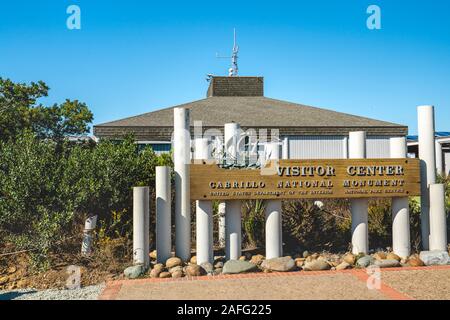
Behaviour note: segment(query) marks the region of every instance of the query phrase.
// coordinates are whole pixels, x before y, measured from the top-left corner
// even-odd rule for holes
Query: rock
[[[183,267],[181,266],[175,266],[177,267],[170,268],[168,271],[172,274],[179,271],[183,272]]]
[[[159,264],[155,264],[153,267],[153,269],[156,269],[162,271],[164,269],[164,265],[161,263],[157,263]]]
[[[315,271],[328,270],[331,268],[330,264],[325,261],[326,260],[317,259],[316,260],[308,261],[306,261],[303,267],[303,270],[308,271]]]
[[[415,257],[411,257],[408,261],[407,264],[412,267],[416,267],[425,266],[424,262],[418,257],[417,256],[413,256]]]
[[[246,259],[246,257],[244,256],[240,256],[239,260],[241,261],[245,261]]]
[[[352,265],[349,263],[345,261],[343,261],[343,262],[336,266],[335,269],[338,270],[343,270],[351,268]]]
[[[223,271],[224,274],[235,274],[249,272],[254,270],[258,267],[256,265],[247,261],[237,260],[229,260],[224,264]]]
[[[125,269],[124,272],[125,277],[129,279],[133,279],[137,278],[142,275],[145,271],[145,269],[143,265],[134,265],[136,266],[131,266]]]
[[[1,277],[0,280],[0,285],[4,285],[4,284],[8,283],[9,279],[7,276],[3,276],[5,277]]]
[[[297,267],[299,268],[303,267],[303,266],[305,262],[305,258],[297,258],[294,260]]]
[[[215,269],[222,268],[223,268],[224,264],[222,261],[219,261],[215,263],[214,266]]]
[[[183,271],[181,270],[176,270],[178,271],[173,271],[175,272],[171,273],[172,278],[179,278],[183,277]]]
[[[398,260],[392,259],[386,259],[382,260],[376,260],[374,263],[374,265],[381,268],[385,268],[400,267],[400,263]]]
[[[166,267],[169,269],[173,267],[179,266],[182,265],[182,260],[180,258],[176,257],[172,257],[168,259],[167,259],[166,263]]]
[[[373,257],[374,259],[379,260],[383,260],[387,258],[387,257],[386,253],[385,253],[381,251],[378,252],[373,255]]]
[[[422,260],[423,261],[425,265],[429,266],[434,265],[443,265],[450,264],[450,257],[448,252],[446,251],[432,250],[434,251],[424,251],[420,252],[420,260]]]
[[[157,252],[158,251],[154,250],[149,253],[149,257],[154,260],[158,259],[157,258]]]
[[[189,276],[200,276],[205,274],[205,272],[203,268],[199,265],[195,264],[190,264],[192,265],[187,266],[185,270],[186,275]]]
[[[214,275],[218,275],[222,273],[223,269],[221,268],[216,268],[214,271]]]
[[[396,254],[392,252],[391,252],[387,254],[386,259],[389,260],[395,260],[400,261],[403,259]]]
[[[203,268],[203,269],[205,273],[210,274],[212,274],[214,270],[212,263],[206,262],[199,265]]]
[[[374,263],[375,259],[373,257],[369,256],[363,256],[357,260],[356,264],[361,267],[366,268],[370,265]]]
[[[356,262],[356,257],[355,255],[351,253],[347,253],[345,256],[344,254],[343,261],[350,265],[354,265]]]
[[[162,264],[156,264],[150,272],[150,277],[153,278],[159,278],[160,273],[164,270],[164,265]]]
[[[196,256],[192,256],[190,260],[190,263],[195,264],[197,264],[197,257]]]
[[[262,263],[265,258],[263,255],[259,254],[257,255],[253,255],[250,260],[250,262],[256,265],[260,265]]]
[[[310,256],[312,260],[313,259],[314,260],[319,258],[321,256],[317,253],[315,253]]]
[[[268,259],[264,260],[261,264],[262,269],[267,269],[272,271],[276,271],[283,272],[290,271],[295,268],[296,264],[294,260],[289,256],[285,256],[287,257],[283,257]]]
[[[306,259],[309,255],[310,257],[310,253],[306,250],[305,250],[302,255],[304,259],[305,258]]]
[[[161,272],[159,276],[159,278],[171,278],[172,276],[173,275],[169,272],[163,271],[165,272]]]

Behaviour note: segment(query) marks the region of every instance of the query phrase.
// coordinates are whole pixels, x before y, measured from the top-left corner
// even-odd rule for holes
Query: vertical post
[[[141,264],[145,267],[149,267],[149,187],[134,187],[133,190],[133,260],[134,264]]]
[[[95,231],[98,215],[88,217],[85,221],[85,225],[83,234],[83,238],[81,250],[81,254],[83,255],[87,255],[91,254],[92,250],[93,233],[94,229]]]
[[[167,259],[171,257],[171,249],[172,245],[171,238],[171,190],[170,167],[166,166],[157,166],[156,169],[155,181],[156,205],[156,238],[157,260],[158,263],[165,263]]]
[[[214,263],[213,246],[213,221],[212,202],[205,200],[196,200],[196,252],[197,264],[208,263]],[[195,138],[194,159],[197,160],[207,160],[210,158],[209,143],[208,138]]]
[[[241,255],[241,200],[232,200],[226,202],[226,240],[226,260],[238,260]]]
[[[363,253],[368,254],[368,200],[364,199],[352,199],[350,204],[352,220],[352,251],[354,254]],[[366,158],[366,133],[362,131],[357,132],[350,132],[348,146],[349,144],[349,158],[354,159],[361,159]]]
[[[238,260],[241,254],[241,208],[242,202],[239,200],[226,201],[226,215],[225,224],[226,238],[225,242],[226,260]],[[226,159],[227,163],[235,163],[234,161],[238,158],[239,152],[237,149],[237,143],[239,136],[240,126],[236,123],[227,123],[224,127],[224,143],[226,154]]]
[[[288,137],[284,137],[283,141],[282,150],[282,159],[289,159],[289,142]]]
[[[266,202],[265,213],[265,234],[266,258],[268,259],[282,257],[282,204],[281,200],[269,200]],[[279,160],[279,144],[275,142],[268,142],[266,145],[266,150],[265,154],[269,157],[265,160]]]
[[[422,246],[424,250],[429,250],[429,236],[430,232],[429,219],[430,202],[429,185],[436,183],[436,168],[435,145],[435,130],[434,107],[429,105],[417,107],[418,113],[418,130],[419,152],[419,156],[421,163],[421,226]]]
[[[392,232],[393,252],[403,258],[409,257],[411,248],[410,241],[410,231],[409,208],[409,201],[408,197],[398,197],[392,199]],[[398,159],[401,158],[406,158],[407,152],[406,137],[394,137],[390,139],[390,157]]]
[[[189,110],[184,108],[174,108],[174,150],[173,154],[174,160],[175,182],[175,248],[176,256],[187,262],[190,258],[191,252],[191,225],[189,173],[190,155],[190,123]]]
[[[445,199],[445,191],[444,184],[430,184],[430,236],[429,249],[432,250],[447,251],[447,226],[446,222]]]
[[[226,202],[220,202],[218,206],[218,213],[219,217],[218,224],[218,231],[219,245],[222,249],[223,248],[225,247],[226,239]]]
[[[436,166],[436,171],[438,175],[443,175],[444,171],[443,156],[442,144],[437,140],[435,140],[435,148]]]

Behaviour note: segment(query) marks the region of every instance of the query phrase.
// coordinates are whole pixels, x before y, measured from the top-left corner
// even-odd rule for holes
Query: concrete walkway
[[[295,300],[313,299],[328,300],[332,299],[353,300],[393,300],[428,299],[450,299],[450,266],[435,266],[437,267],[402,268],[381,269],[381,273],[373,275],[365,270],[351,269],[353,270],[311,272],[299,271],[284,273],[255,273],[234,275],[207,276],[191,278],[167,279],[152,279],[122,280],[108,282],[106,288],[98,299],[107,300],[113,299],[124,300]]]

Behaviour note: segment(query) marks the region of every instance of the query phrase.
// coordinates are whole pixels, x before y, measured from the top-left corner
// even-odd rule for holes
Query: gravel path
[[[60,290],[58,289],[53,289],[43,290],[39,291],[31,289],[22,289],[16,290],[0,291],[0,300],[96,300],[99,295],[103,290],[105,286],[105,283],[97,285],[89,286],[78,289],[74,289],[70,290],[64,289]]]

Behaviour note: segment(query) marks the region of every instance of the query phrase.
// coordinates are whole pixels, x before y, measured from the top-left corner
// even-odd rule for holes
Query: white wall
[[[342,159],[346,157],[345,148],[346,144],[345,142],[346,136],[289,136],[289,159]],[[389,137],[385,137],[367,136],[367,158],[390,158]]]
[[[446,152],[448,153],[445,153],[445,172],[448,174],[446,175],[450,175],[450,152]]]

